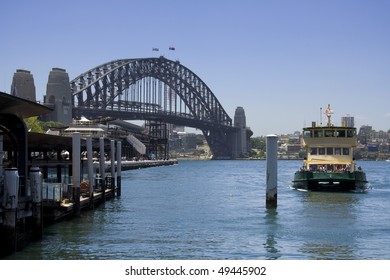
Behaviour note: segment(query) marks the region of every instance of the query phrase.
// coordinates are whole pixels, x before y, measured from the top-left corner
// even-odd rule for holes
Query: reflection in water
[[[309,259],[330,260],[338,259],[343,260],[349,260],[354,259],[353,247],[346,245],[328,244],[310,243],[305,243],[301,251],[303,253],[308,256]]]
[[[357,207],[360,194],[350,193],[334,193],[308,192],[303,194],[302,201],[304,206],[305,216],[304,214],[307,238],[299,251],[305,254],[311,259],[354,259],[354,254],[353,247],[359,234],[359,229],[356,224],[358,217],[358,211]]]
[[[274,260],[280,258],[282,255],[278,247],[280,247],[278,245],[276,236],[278,231],[279,226],[277,220],[277,210],[275,209],[267,209],[266,212],[265,219],[265,223],[267,230],[267,235],[266,242],[263,244],[266,251],[265,259]]]

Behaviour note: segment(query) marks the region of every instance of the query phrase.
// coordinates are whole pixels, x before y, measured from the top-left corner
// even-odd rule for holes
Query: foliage
[[[53,121],[49,121],[47,122],[41,122],[42,126],[45,132],[46,131],[50,129],[64,129],[67,127],[62,123]]]
[[[24,119],[26,125],[29,132],[45,133],[48,129],[54,129],[52,128],[59,129],[63,129],[67,127],[63,124],[61,123],[52,121],[46,122],[44,122],[40,121],[38,117],[32,117]]]
[[[28,131],[33,132],[43,133],[45,132],[40,121],[39,121],[38,117],[29,117],[31,118],[24,119],[25,123],[27,127]]]
[[[264,151],[266,150],[266,138],[264,137],[252,137],[250,138],[251,144],[253,149],[256,149]]]
[[[251,137],[250,139],[251,143],[252,151],[250,151],[249,156],[253,158],[265,158],[266,152],[266,138],[264,137]]]

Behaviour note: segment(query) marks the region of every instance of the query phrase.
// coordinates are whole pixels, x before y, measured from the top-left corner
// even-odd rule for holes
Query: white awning
[[[146,146],[139,140],[135,137],[133,135],[129,134],[126,139],[134,148],[138,153],[142,154],[146,154]]]

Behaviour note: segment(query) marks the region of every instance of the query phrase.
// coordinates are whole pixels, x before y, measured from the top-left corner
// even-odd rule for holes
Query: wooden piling
[[[110,168],[111,166],[111,186],[110,186],[112,191],[113,197],[115,194],[115,140],[110,140],[110,146],[111,164]]]
[[[88,136],[86,140],[87,148],[87,157],[88,175],[89,185],[90,187],[89,192],[90,204],[90,208],[93,209],[94,207],[94,189],[93,170],[93,157],[92,140],[92,136]]]
[[[43,234],[43,216],[42,193],[42,178],[39,167],[31,167],[29,175],[31,190],[32,204],[32,234],[33,238],[37,240],[42,238]]]
[[[74,210],[74,214],[77,216],[81,215],[80,214],[80,177],[81,157],[80,138],[80,134],[79,132],[75,132],[72,136],[72,184],[73,188]]]
[[[277,135],[267,135],[266,140],[266,198],[266,208],[277,208],[277,142],[278,138]]]
[[[101,178],[101,185],[102,197],[103,203],[105,200],[105,188],[106,190],[105,181],[105,161],[104,142],[104,138],[102,137],[99,138],[100,157],[100,166],[99,171]]]
[[[121,179],[122,161],[121,163],[122,157],[122,148],[121,141],[118,141],[117,144],[117,188],[117,195],[118,197],[121,196]]]
[[[17,247],[17,232],[16,228],[17,218],[18,196],[19,192],[19,179],[18,172],[17,168],[6,168],[4,174],[4,189],[2,205],[4,210],[3,215],[3,223],[2,228],[3,234],[1,242],[2,248],[2,253],[8,254],[16,251]]]

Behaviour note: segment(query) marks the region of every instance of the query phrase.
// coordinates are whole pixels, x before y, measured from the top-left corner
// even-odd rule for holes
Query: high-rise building
[[[36,102],[36,92],[33,75],[32,75],[30,71],[19,69],[17,69],[13,77],[13,79],[11,87],[11,95],[29,100],[35,102]]]
[[[354,127],[355,125],[354,121],[354,117],[349,115],[348,115],[344,117],[342,117],[342,126],[350,127]]]
[[[62,123],[66,125],[72,123],[72,99],[70,85],[69,76],[67,72],[63,69],[59,68],[53,68],[49,74],[47,86],[46,95],[44,99],[45,106],[52,108],[54,111],[47,115],[47,120],[54,121]]]

